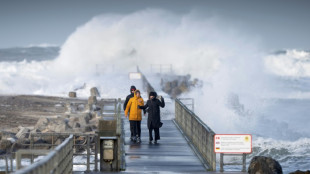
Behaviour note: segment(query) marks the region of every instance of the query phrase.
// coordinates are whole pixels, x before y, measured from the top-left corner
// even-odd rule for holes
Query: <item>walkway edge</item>
[[[210,171],[210,167],[207,161],[203,159],[201,153],[197,150],[195,146],[191,143],[186,135],[186,133],[185,135],[182,129],[181,129],[175,120],[174,118],[173,120],[172,120],[175,125],[179,131],[180,131],[182,135],[185,139],[186,141],[197,156],[207,171]]]

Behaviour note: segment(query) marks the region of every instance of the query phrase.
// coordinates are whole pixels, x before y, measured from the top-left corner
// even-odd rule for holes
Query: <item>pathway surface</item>
[[[205,168],[191,148],[172,120],[163,120],[163,127],[160,129],[161,133],[161,138],[158,142],[158,144],[149,143],[149,139],[147,126],[146,122],[147,118],[143,116],[143,120],[141,125],[142,133],[141,137],[142,141],[140,144],[134,143],[130,141],[130,136],[129,121],[124,119],[125,139],[126,163],[126,172],[151,172],[174,173],[178,173],[185,172],[187,173],[204,172],[207,170]]]

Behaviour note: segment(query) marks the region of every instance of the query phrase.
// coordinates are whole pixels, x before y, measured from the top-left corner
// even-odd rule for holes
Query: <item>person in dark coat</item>
[[[134,94],[136,90],[136,87],[135,86],[131,86],[130,89],[130,94],[127,96],[123,106],[124,111],[125,111],[128,103],[130,99],[134,97]],[[130,140],[133,141],[134,141],[134,138],[132,137],[136,137],[134,135],[134,124],[133,126],[132,122],[130,122],[130,126],[131,136]]]
[[[165,106],[165,102],[163,97],[159,96],[158,97],[156,92],[150,92],[149,96],[149,100],[147,101],[146,105],[142,106],[137,106],[140,108],[144,110],[144,111],[147,110],[148,112],[148,117],[147,124],[149,131],[149,138],[150,144],[153,140],[153,135],[152,133],[154,129],[155,135],[155,139],[154,143],[157,143],[157,139],[158,141],[160,138],[159,128],[160,128],[162,123],[161,122],[160,111],[160,107],[164,108]]]

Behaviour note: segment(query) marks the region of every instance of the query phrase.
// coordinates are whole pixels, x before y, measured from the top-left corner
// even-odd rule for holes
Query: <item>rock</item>
[[[29,132],[31,133],[38,133],[42,132],[38,129],[34,129]]]
[[[76,92],[69,92],[69,97],[72,98],[76,98],[77,96]]]
[[[163,91],[167,93],[171,93],[172,88],[171,87],[171,83],[170,82],[166,82],[164,85]]]
[[[84,127],[88,124],[89,124],[89,120],[91,120],[90,114],[88,113],[79,117],[79,121],[80,125]]]
[[[92,127],[90,126],[86,126],[84,129],[85,132],[91,132],[92,131]]]
[[[33,143],[38,144],[47,144],[48,142],[41,138],[38,139]]]
[[[91,105],[96,104],[97,103],[97,99],[96,96],[90,96],[88,99],[88,104]]]
[[[183,92],[177,87],[175,88],[173,88],[171,92],[171,96],[174,98],[175,98]]]
[[[92,87],[90,90],[90,95],[93,96],[100,97],[100,95],[99,91],[96,87]]]
[[[85,109],[85,105],[84,104],[80,104],[77,106],[77,110],[80,111],[84,111]]]
[[[70,127],[74,128],[76,124],[79,120],[79,118],[77,117],[71,117],[70,116],[69,121],[68,123]]]
[[[2,136],[1,140],[10,140],[11,142],[15,142],[17,140],[17,136],[16,138],[15,133],[3,131],[1,133],[1,138]]]
[[[81,127],[80,123],[75,123],[74,128],[80,128]]]
[[[0,155],[4,155],[6,152],[5,150],[0,149]]]
[[[171,83],[171,87],[172,89],[178,87],[178,80],[173,80]]]
[[[37,129],[41,131],[46,129],[48,126],[50,122],[51,121],[47,118],[40,118],[36,124],[34,128],[35,129]]]
[[[16,143],[15,148],[19,149],[23,148],[23,149],[31,147],[28,145],[30,144],[30,140],[26,138],[21,138],[17,140]]]
[[[0,150],[5,150],[6,151],[10,149],[12,144],[13,143],[9,140],[3,139],[0,141]]]
[[[19,131],[16,135],[16,136],[18,139],[23,138],[29,138],[29,135],[30,129],[23,127],[21,127]]]
[[[252,159],[248,168],[248,173],[251,174],[282,174],[282,168],[280,164],[275,160],[269,157],[260,156],[256,156],[253,158]]]
[[[297,170],[297,171],[289,173],[290,174],[310,174],[310,170],[304,171]]]

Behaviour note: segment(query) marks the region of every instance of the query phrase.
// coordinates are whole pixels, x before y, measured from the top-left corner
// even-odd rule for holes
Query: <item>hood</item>
[[[134,95],[135,98],[137,98],[136,93],[139,92],[140,93],[140,97],[139,98],[141,97],[141,92],[139,90],[135,90]]]
[[[130,94],[132,91],[136,91],[136,87],[135,86],[131,86],[130,89]]]
[[[154,100],[155,98],[156,100],[157,94],[156,92],[150,92],[149,94],[149,98],[150,96],[154,96]]]

